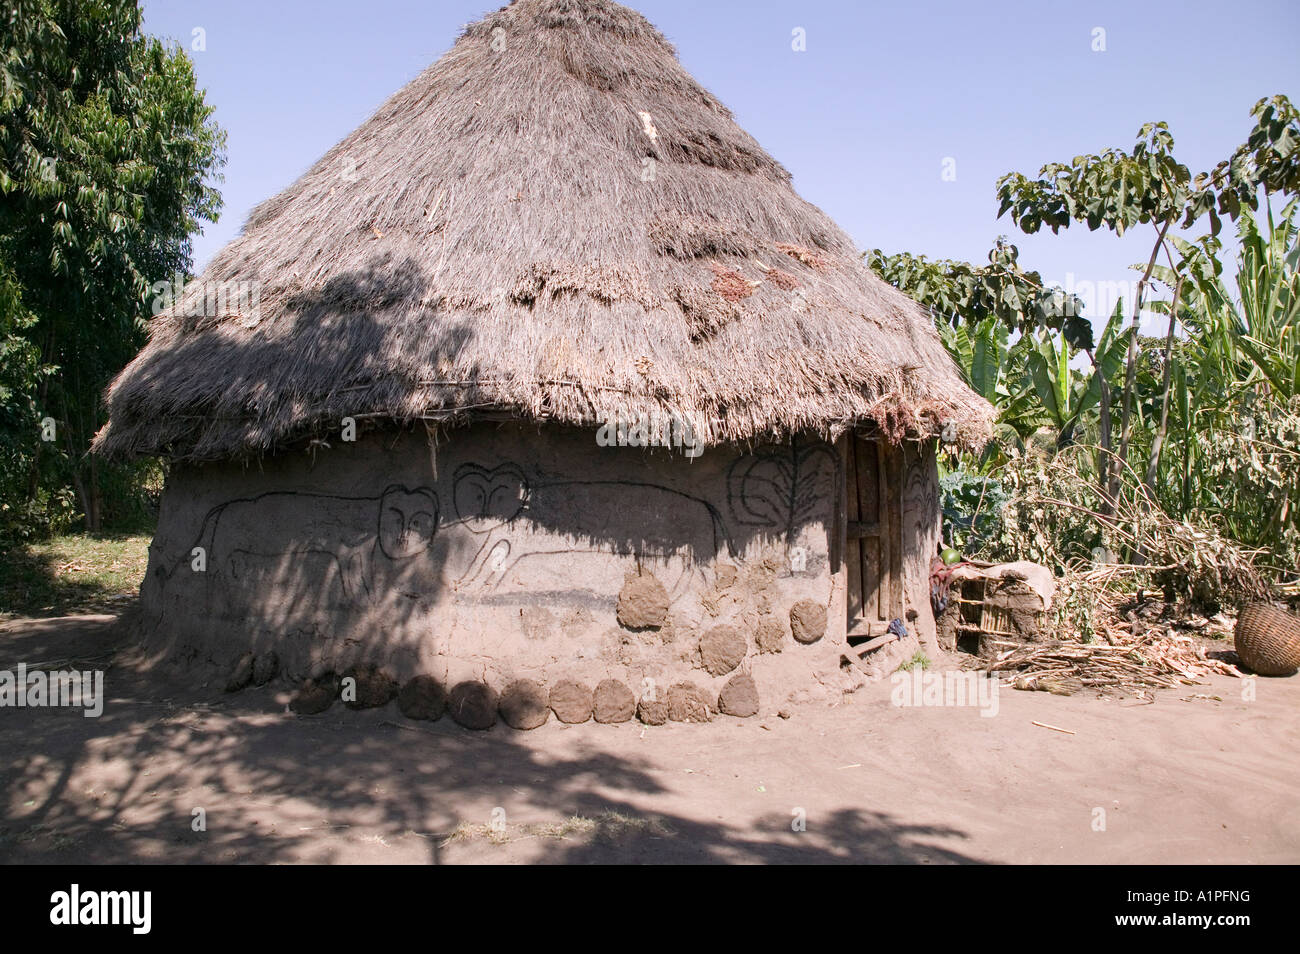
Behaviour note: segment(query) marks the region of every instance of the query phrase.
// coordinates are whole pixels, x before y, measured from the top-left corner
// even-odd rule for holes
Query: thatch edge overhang
[[[193,430],[171,444],[159,429],[143,424],[133,428],[104,429],[95,440],[94,454],[118,461],[151,456],[173,463],[200,464],[230,460],[250,462],[313,446],[329,447],[338,441],[344,420],[353,422],[357,439],[367,433],[404,430],[421,424],[450,430],[475,425],[513,423],[586,428],[594,432],[625,414],[627,419],[643,414],[654,420],[689,420],[675,409],[650,401],[624,404],[604,417],[569,418],[503,405],[479,405],[432,409],[416,415],[397,415],[381,411],[340,409],[333,415],[280,432],[268,433],[264,422],[251,418],[238,421],[206,420],[195,438]],[[876,413],[863,417],[808,421],[758,430],[727,429],[715,420],[711,429],[693,422],[689,423],[702,448],[730,445],[752,446],[784,442],[800,436],[814,435],[833,443],[843,434],[852,431],[896,445],[903,442],[937,440],[949,448],[979,452],[991,438],[990,418],[974,409],[964,414],[953,414],[950,409],[898,404],[887,396],[876,402]]]

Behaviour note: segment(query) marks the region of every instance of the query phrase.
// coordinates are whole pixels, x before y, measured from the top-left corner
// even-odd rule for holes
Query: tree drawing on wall
[[[828,520],[838,507],[839,483],[838,479],[839,461],[833,447],[822,441],[802,443],[793,438],[788,444],[765,446],[736,460],[728,471],[728,504],[732,518],[738,525],[766,529],[784,536],[789,543],[799,527],[814,519]],[[830,481],[831,514],[827,513],[827,497],[822,481],[828,477]]]

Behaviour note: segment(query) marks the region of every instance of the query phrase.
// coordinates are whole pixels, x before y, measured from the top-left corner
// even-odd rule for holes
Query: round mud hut
[[[790,176],[679,63],[669,42],[638,13],[606,0],[519,0],[468,27],[453,47],[287,189],[254,210],[241,233],[153,320],[149,343],[108,389],[109,421],[95,442],[103,456],[157,455],[170,465],[140,607],[143,646],[157,659],[227,669],[270,657],[290,682],[372,666],[400,684],[479,685],[483,699],[596,699],[619,719],[634,698],[651,719],[742,715],[841,690],[936,642],[927,578],[940,535],[935,439],[980,445],[988,434],[991,408],[965,386],[923,309],[869,272],[847,234],[793,191]],[[889,629],[907,634],[864,655]]]

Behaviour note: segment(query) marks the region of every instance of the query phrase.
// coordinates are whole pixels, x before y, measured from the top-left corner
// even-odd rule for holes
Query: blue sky
[[[1025,236],[996,216],[995,180],[1006,171],[1036,172],[1042,164],[1113,146],[1130,148],[1142,122],[1165,119],[1176,138],[1176,155],[1195,172],[1210,168],[1247,136],[1253,102],[1279,91],[1300,100],[1300,4],[1294,0],[1115,2],[850,2],[846,0],[641,0],[635,5],[673,42],[685,67],[736,113],[737,120],[792,172],[798,193],[827,211],[861,246],[982,262],[997,235],[1008,233],[1021,250],[1021,263],[1062,284],[1134,282],[1129,266],[1148,255],[1151,242],[1142,231],[1122,240],[1075,225],[1068,233]],[[146,30],[192,47],[200,29],[205,50],[190,49],[200,82],[229,136],[222,219],[195,240],[197,267],[236,235],[251,207],[286,187],[389,96],[452,45],[462,25],[501,5],[485,0],[298,0],[145,0]],[[806,35],[806,51],[791,49],[796,28]],[[943,179],[945,159],[955,160],[955,181]],[[1097,28],[1104,30],[1104,51],[1093,50]]]

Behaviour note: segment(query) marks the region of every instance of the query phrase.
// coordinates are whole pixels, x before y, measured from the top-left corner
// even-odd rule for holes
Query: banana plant
[[[1200,371],[1209,408],[1225,409],[1250,399],[1289,404],[1300,391],[1300,199],[1290,201],[1275,221],[1271,208],[1266,208],[1266,230],[1249,210],[1242,213],[1236,230],[1240,247],[1233,287],[1223,278],[1216,254],[1218,244],[1178,242],[1179,259],[1174,268],[1160,269],[1156,277],[1168,285],[1181,276],[1187,289],[1181,317],[1195,347],[1191,355]]]
[[[995,317],[990,316],[973,325],[963,324],[955,327],[945,324],[939,326],[941,339],[971,388],[995,406],[1000,405],[1007,397],[1005,374],[1009,349],[1007,328]]]
[[[1294,490],[1277,487],[1263,495],[1249,489],[1248,471],[1263,474],[1277,468],[1273,465],[1260,467],[1259,456],[1276,455],[1287,440],[1276,436],[1259,444],[1252,436],[1255,429],[1295,413],[1300,380],[1300,206],[1293,199],[1276,219],[1267,205],[1259,217],[1245,210],[1236,223],[1239,250],[1235,275],[1224,277],[1215,240],[1178,244],[1179,259],[1156,276],[1167,285],[1181,275],[1185,288],[1178,317],[1187,335],[1172,352],[1169,460],[1155,460],[1157,478],[1154,482],[1170,512],[1204,512],[1221,518],[1234,537],[1256,545],[1272,545],[1295,531]],[[1239,479],[1224,481],[1222,461],[1224,452],[1240,458]],[[1296,474],[1281,478],[1296,483]]]
[[[992,404],[997,412],[994,425],[998,439],[989,443],[977,462],[972,462],[974,472],[986,473],[1004,461],[999,447],[1004,443],[1019,445],[1025,436],[1016,425],[1016,415],[1010,411],[1011,396],[1008,382],[1014,374],[1011,358],[1010,334],[1005,324],[995,316],[989,316],[975,323],[963,323],[955,326],[944,323],[937,324],[941,340],[969,387]]]
[[[1256,379],[1264,382],[1276,400],[1288,404],[1300,391],[1300,248],[1297,242],[1297,200],[1292,200],[1283,210],[1280,224],[1274,222],[1271,208],[1267,209],[1268,233],[1262,232],[1253,215],[1243,214],[1239,234],[1242,248],[1237,281],[1240,305],[1237,327],[1237,343],[1254,364]]]

